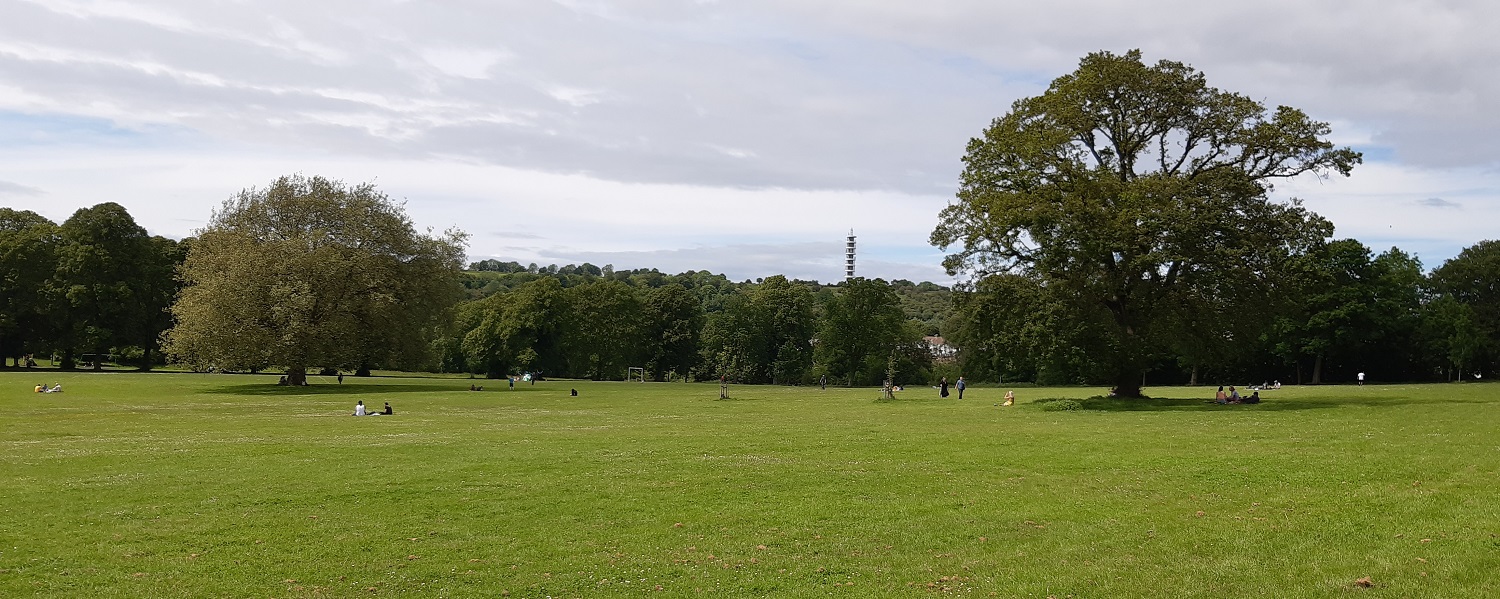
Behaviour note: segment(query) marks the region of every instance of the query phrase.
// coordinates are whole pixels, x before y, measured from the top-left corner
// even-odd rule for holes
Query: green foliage
[[[1064,398],[1044,398],[1033,402],[1040,405],[1042,410],[1051,412],[1056,411],[1077,411],[1083,409],[1083,405],[1079,400]]]
[[[627,367],[641,364],[645,356],[642,302],[633,288],[619,281],[600,280],[565,289],[563,295],[568,308],[562,340],[562,348],[571,372],[595,380],[624,380]]]
[[[58,228],[60,243],[57,250],[57,268],[50,283],[51,299],[56,305],[57,344],[62,351],[64,367],[72,367],[78,350],[107,355],[112,346],[142,342],[153,343],[162,321],[157,312],[164,309],[175,288],[170,278],[164,278],[176,263],[175,246],[170,240],[154,241],[121,205],[104,202],[90,208],[80,209]]]
[[[801,383],[810,379],[812,370],[812,340],[817,328],[812,290],[805,284],[790,281],[777,274],[726,299],[720,309],[708,315],[703,335],[703,365],[709,378],[725,377],[735,382],[785,384]]]
[[[1451,297],[1454,301],[1467,307],[1466,311],[1448,309],[1447,324],[1450,332],[1443,343],[1455,364],[1487,373],[1500,372],[1500,286],[1495,282],[1500,281],[1500,241],[1487,240],[1464,249],[1458,256],[1446,262],[1432,273],[1433,290],[1442,297]]]
[[[1268,200],[1271,181],[1304,174],[1349,173],[1361,155],[1326,141],[1330,128],[1285,105],[1272,112],[1250,98],[1208,87],[1202,74],[1181,63],[1163,61],[1148,67],[1136,50],[1120,56],[1103,51],[1085,56],[1076,72],[1055,79],[1045,94],[1021,100],[968,145],[957,201],[944,210],[930,241],[941,248],[957,248],[944,262],[950,273],[1011,273],[1034,280],[1046,293],[1045,303],[1088,328],[1090,356],[1126,395],[1137,395],[1142,371],[1169,353],[1174,339],[1185,327],[1175,326],[1194,299],[1210,295],[1216,302],[1233,303],[1218,290],[1245,288],[1265,283],[1288,257],[1302,252],[1331,233],[1331,225],[1294,202],[1283,204]]]
[[[22,366],[22,355],[43,349],[42,343],[51,331],[51,304],[48,300],[49,282],[56,272],[58,251],[62,241],[56,224],[33,212],[0,207],[0,367],[6,358],[13,358],[17,366]]]
[[[883,380],[925,382],[931,360],[921,342],[921,332],[914,323],[908,322],[901,301],[893,287],[878,279],[856,278],[844,283],[825,307],[821,328],[818,332],[817,359],[836,380],[841,379],[851,386],[876,384]]]
[[[242,370],[282,366],[294,382],[300,381],[309,367],[366,368],[372,364],[408,365],[423,362],[433,336],[462,292],[458,283],[465,237],[455,230],[438,237],[418,233],[402,208],[370,184],[351,186],[322,178],[297,175],[278,178],[265,188],[245,190],[225,202],[192,244],[181,272],[186,286],[172,310],[178,321],[167,337],[169,350],[188,364]]]

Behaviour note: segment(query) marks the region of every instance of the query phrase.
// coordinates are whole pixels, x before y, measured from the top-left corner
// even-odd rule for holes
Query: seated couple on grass
[[[60,383],[58,383],[53,387],[49,388],[44,384],[39,384],[34,388],[34,392],[41,393],[58,393],[62,392]]]
[[[364,416],[368,415],[372,416],[381,415],[393,415],[393,411],[391,406],[388,401],[385,403],[383,412],[367,412],[362,400],[358,400],[353,415],[356,416]]]
[[[1255,404],[1260,403],[1259,391],[1255,391],[1251,396],[1242,397],[1238,392],[1234,386],[1230,386],[1227,394],[1224,387],[1220,385],[1215,397],[1215,403],[1222,404]]]

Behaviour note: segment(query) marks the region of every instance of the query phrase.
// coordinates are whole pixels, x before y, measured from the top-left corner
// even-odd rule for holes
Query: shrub
[[[1083,404],[1078,401],[1073,399],[1052,398],[1050,399],[1040,399],[1035,402],[1040,404],[1043,411],[1076,411],[1083,408]]]

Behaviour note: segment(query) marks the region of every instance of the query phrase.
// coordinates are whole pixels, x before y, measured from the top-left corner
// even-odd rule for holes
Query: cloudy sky
[[[459,227],[471,234],[470,258],[715,271],[740,280],[778,274],[829,281],[841,278],[843,236],[852,228],[860,239],[860,275],[946,282],[939,250],[926,244],[939,210],[953,197],[965,143],[1018,98],[1036,94],[1090,51],[1142,48],[1148,60],[1177,59],[1205,71],[1212,85],[1275,104],[1290,104],[1334,125],[1334,139],[1366,153],[1351,179],[1301,180],[1280,187],[1378,251],[1394,245],[1418,254],[1429,268],[1496,232],[1500,214],[1500,35],[1500,3],[1481,1],[1338,2],[1319,0],[1239,2],[771,0],[503,1],[0,0],[0,205],[33,210],[60,222],[79,207],[115,200],[155,234],[189,236],[232,193],[295,172],[377,183],[423,227]]]

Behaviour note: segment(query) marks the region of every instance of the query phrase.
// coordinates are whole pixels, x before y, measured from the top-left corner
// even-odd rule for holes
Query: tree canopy
[[[1090,356],[1096,367],[1108,372],[1121,395],[1138,396],[1143,372],[1172,346],[1184,313],[1206,296],[1227,303],[1264,285],[1290,255],[1301,253],[1331,234],[1332,226],[1294,201],[1273,201],[1269,195],[1275,181],[1301,175],[1348,174],[1362,159],[1358,152],[1328,142],[1329,126],[1285,105],[1271,111],[1249,97],[1209,87],[1203,74],[1182,63],[1166,61],[1145,65],[1138,50],[1121,55],[1098,51],[1083,58],[1077,71],[1055,79],[1043,95],[1020,99],[967,147],[957,200],[944,210],[930,240],[942,249],[957,249],[943,261],[949,273],[1014,274],[1036,280],[1048,310],[1061,310],[1099,333]]]
[[[465,234],[451,230],[439,236],[417,232],[402,207],[368,183],[351,186],[324,178],[295,175],[278,178],[267,187],[247,189],[225,201],[192,244],[180,273],[186,285],[172,311],[178,321],[167,337],[169,351],[189,364],[246,370],[282,366],[293,384],[304,382],[308,366],[354,369],[374,361],[401,363],[430,348],[429,342],[463,293],[459,282],[465,246]]]

